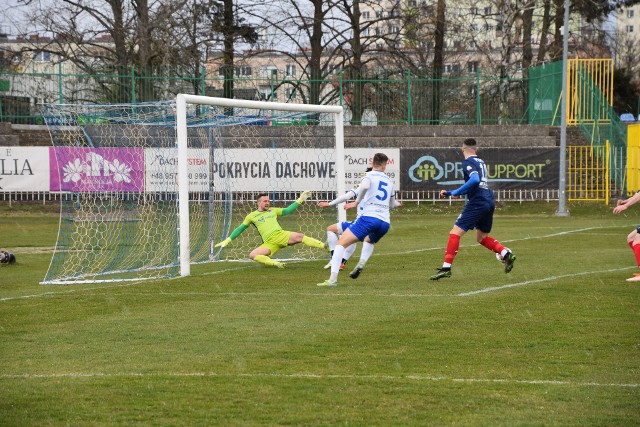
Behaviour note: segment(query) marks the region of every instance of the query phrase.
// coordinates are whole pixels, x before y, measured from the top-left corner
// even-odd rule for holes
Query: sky
[[[0,28],[1,32],[8,32],[9,35],[15,36],[17,33],[14,23],[19,22],[20,13],[24,7],[21,8],[17,0],[2,0],[0,3]]]

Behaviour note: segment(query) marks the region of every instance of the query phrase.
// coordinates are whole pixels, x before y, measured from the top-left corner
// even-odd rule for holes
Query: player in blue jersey
[[[320,286],[336,286],[341,262],[345,249],[358,241],[364,242],[360,261],[356,267],[350,274],[350,278],[357,278],[364,268],[364,264],[373,251],[373,245],[379,241],[387,232],[390,226],[390,220],[389,209],[400,205],[395,199],[394,183],[384,172],[387,166],[388,158],[384,153],[376,153],[373,158],[373,169],[363,177],[358,187],[330,202],[319,202],[318,206],[323,207],[334,206],[355,197],[358,204],[358,216],[351,226],[346,229],[340,237],[335,247],[331,262],[331,274],[329,279],[317,285]]]
[[[443,197],[467,195],[467,202],[449,234],[443,265],[430,279],[435,280],[451,276],[451,266],[459,248],[460,239],[468,230],[476,228],[476,238],[479,243],[498,254],[504,265],[504,269],[507,274],[512,270],[516,257],[509,249],[504,247],[501,243],[488,235],[492,228],[493,216],[495,209],[493,191],[489,188],[487,180],[487,169],[485,164],[477,155],[477,145],[475,139],[469,138],[463,142],[461,149],[465,159],[462,163],[462,168],[465,184],[453,191],[443,190],[439,193]]]

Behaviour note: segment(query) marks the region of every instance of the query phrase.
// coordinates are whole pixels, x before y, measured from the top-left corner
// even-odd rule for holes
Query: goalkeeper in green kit
[[[311,191],[304,191],[297,200],[285,208],[272,208],[268,195],[264,193],[257,196],[257,209],[246,216],[243,222],[223,241],[215,245],[215,247],[225,247],[243,232],[252,224],[256,227],[264,243],[250,253],[250,259],[265,265],[284,269],[285,263],[270,259],[282,248],[300,243],[321,249],[325,249],[325,243],[298,232],[284,231],[278,223],[277,217],[291,214],[311,196]]]

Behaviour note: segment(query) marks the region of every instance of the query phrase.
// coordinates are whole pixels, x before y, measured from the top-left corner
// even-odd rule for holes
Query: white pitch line
[[[577,382],[562,380],[525,380],[498,378],[455,378],[439,376],[411,375],[349,375],[302,373],[285,374],[275,373],[255,373],[221,374],[213,372],[181,372],[133,373],[63,373],[41,374],[1,374],[0,379],[23,379],[27,380],[35,379],[78,378],[128,378],[193,377],[260,378],[309,379],[321,379],[387,380],[393,381],[404,380],[438,382],[519,384],[569,386],[578,387],[604,387],[627,388],[639,388],[640,384],[636,383],[619,383]]]
[[[79,292],[99,290],[107,289],[112,288],[127,287],[139,284],[140,283],[149,283],[146,281],[133,281],[119,284],[103,285],[96,287],[91,288],[75,289],[71,289],[54,292],[46,292],[39,294],[26,295],[13,297],[8,297],[0,298],[0,302],[10,301],[14,300],[36,298],[41,297],[54,296],[63,294],[67,294]],[[168,278],[167,280],[171,280],[174,278]]]
[[[538,239],[542,239],[563,236],[569,234],[578,233],[587,231],[611,228],[621,228],[621,226],[602,226],[600,227],[591,227],[565,231],[539,236],[530,236],[517,239],[505,240],[501,240],[501,242],[505,243]],[[373,254],[373,256],[400,255],[424,252],[435,250],[444,250],[445,248],[441,246],[436,247],[424,248],[399,252],[392,252],[381,254]],[[478,245],[478,243],[472,243],[468,244],[460,245],[460,247],[470,247]]]
[[[548,277],[540,279],[532,280],[493,287],[486,288],[473,291],[456,294],[452,296],[463,297],[509,288],[550,281],[558,279],[575,277],[594,274],[613,272],[618,272],[638,268],[636,267],[625,267],[623,268],[602,270],[583,272]]]

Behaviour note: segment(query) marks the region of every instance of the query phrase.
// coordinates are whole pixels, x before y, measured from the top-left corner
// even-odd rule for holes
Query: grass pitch
[[[451,278],[434,282],[427,279],[442,262],[447,235],[462,205],[409,204],[393,212],[391,231],[380,243],[361,277],[351,281],[347,271],[355,265],[359,251],[340,275],[338,288],[319,288],[315,285],[328,277],[325,260],[289,263],[285,270],[268,269],[253,263],[223,263],[193,266],[191,278],[123,284],[44,286],[37,284],[45,275],[57,231],[57,214],[44,208],[0,206],[0,245],[17,253],[18,265],[0,267],[0,425],[600,425],[640,425],[640,285],[623,280],[638,270],[624,237],[640,222],[640,210],[629,209],[625,216],[614,216],[608,206],[574,205],[568,218],[554,217],[555,203],[510,204],[497,208],[492,235],[518,254],[514,271],[507,276],[491,252],[477,244],[472,232],[463,237]]]

